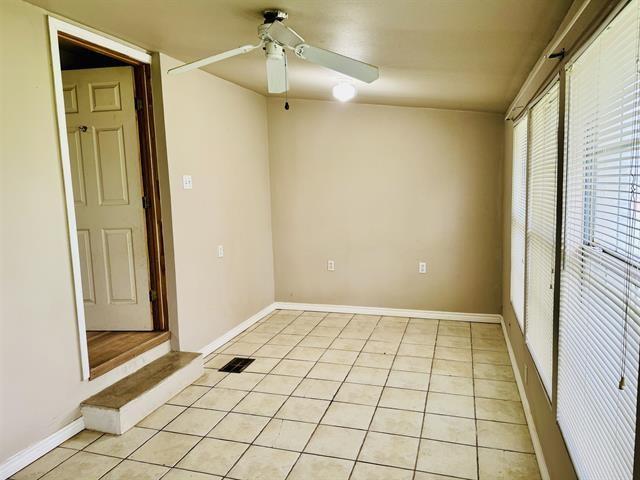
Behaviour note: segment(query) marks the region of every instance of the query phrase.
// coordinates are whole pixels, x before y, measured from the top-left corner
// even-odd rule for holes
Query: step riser
[[[119,409],[106,408],[88,405],[80,406],[86,428],[91,430],[118,435],[124,433],[186,387],[190,385],[204,373],[203,360],[202,355],[174,373],[152,388]]]

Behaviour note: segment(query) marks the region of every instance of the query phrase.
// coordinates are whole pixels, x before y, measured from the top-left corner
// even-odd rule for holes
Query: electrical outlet
[[[190,175],[183,175],[183,189],[192,189],[193,187],[192,176]]]
[[[218,258],[220,258],[224,257],[224,249],[223,245],[218,245],[217,250],[217,254]]]
[[[327,263],[327,270],[330,271],[335,271],[335,264],[334,260],[328,260]]]
[[[427,272],[427,266],[426,262],[419,262],[418,269],[418,273],[422,274],[426,274]]]

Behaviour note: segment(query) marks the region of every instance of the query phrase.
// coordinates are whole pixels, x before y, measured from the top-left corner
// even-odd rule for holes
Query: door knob
[[[83,125],[78,127],[81,132],[85,132],[87,131],[88,127]]]

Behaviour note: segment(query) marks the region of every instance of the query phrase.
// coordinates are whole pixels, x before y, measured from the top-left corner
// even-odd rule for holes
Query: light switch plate
[[[193,187],[192,176],[190,175],[183,175],[183,189],[192,189]]]
[[[217,250],[217,254],[218,258],[220,258],[224,257],[224,249],[223,245],[218,245]]]
[[[327,270],[330,271],[335,271],[335,261],[333,260],[328,260],[327,263]]]

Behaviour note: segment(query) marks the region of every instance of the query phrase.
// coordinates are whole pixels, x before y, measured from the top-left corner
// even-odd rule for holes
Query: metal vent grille
[[[246,369],[255,359],[249,358],[245,358],[235,357],[225,365],[218,370],[222,372],[233,373],[240,373]]]

